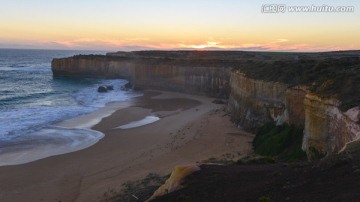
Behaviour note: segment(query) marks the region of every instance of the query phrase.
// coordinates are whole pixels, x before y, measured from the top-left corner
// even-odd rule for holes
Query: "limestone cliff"
[[[302,148],[307,154],[310,160],[316,158],[341,151],[346,144],[358,139],[360,134],[360,107],[353,108],[344,113],[339,108],[341,102],[335,99],[322,99],[306,90],[304,87],[290,87],[284,84],[273,82],[259,80],[246,77],[244,74],[234,71],[231,75],[230,83],[231,89],[231,94],[229,100],[228,109],[231,114],[232,120],[244,128],[251,131],[256,132],[258,128],[267,122],[275,122],[280,125],[285,122],[300,126],[304,126],[304,136]]]
[[[227,98],[230,91],[228,81],[230,70],[226,68],[212,67],[184,67],[176,65],[171,65],[173,66],[159,64],[150,66],[145,64],[146,65],[134,65],[133,74],[131,75],[133,83],[137,88],[150,88],[162,90],[167,90],[180,92],[202,94],[218,97]]]
[[[291,121],[291,123],[302,125],[302,114],[301,106],[299,103],[303,98],[301,93],[296,94],[296,90],[289,89],[288,85],[284,84],[253,79],[247,77],[243,74],[237,71],[231,74],[230,84],[231,88],[231,94],[229,100],[228,109],[231,113],[232,120],[246,129],[254,132],[265,123],[270,121],[274,121],[278,124]],[[296,115],[296,117],[289,117],[289,111],[291,115]]]
[[[305,124],[303,146],[303,150],[307,152],[309,159],[316,158],[318,154],[320,156],[340,151],[348,143],[359,138],[360,126],[359,122],[360,114],[360,109],[357,107],[351,109],[344,113],[339,109],[340,101],[333,99],[322,99],[315,95],[311,94],[307,94],[304,101],[305,111]]]
[[[53,59],[52,64],[52,70],[54,75],[59,76],[79,76],[96,77],[117,78],[130,79],[132,74],[132,63],[127,60],[113,60],[112,58],[98,57],[69,57],[71,58]]]
[[[54,75],[59,76],[83,76],[94,77],[117,78],[129,79],[136,89],[144,89],[148,88],[197,94],[201,94],[221,98],[227,98],[230,92],[229,84],[230,68],[215,66],[202,66],[201,64],[192,66],[177,61],[172,62],[162,58],[158,59],[134,58],[111,57],[97,56],[90,57],[86,56],[80,56],[71,58],[57,59],[52,60],[52,70]]]
[[[266,122],[273,121],[278,124],[287,123],[304,127],[303,149],[308,153],[309,158],[319,155],[324,155],[338,152],[348,143],[360,138],[359,107],[354,107],[360,102],[358,94],[359,78],[359,57],[351,58],[341,58],[333,53],[324,53],[316,55],[308,54],[299,56],[292,59],[294,55],[241,52],[171,51],[145,51],[143,52],[122,52],[101,56],[77,56],[61,59],[54,59],[52,63],[52,70],[55,76],[83,76],[113,78],[122,78],[130,80],[135,88],[142,89],[148,88],[206,95],[215,97],[228,98],[228,110],[233,121],[246,129],[254,132]],[[321,99],[320,93],[327,95],[337,95],[341,102],[334,99]],[[352,108],[345,113],[339,109],[341,103]],[[310,91],[316,92],[318,96],[311,94]],[[305,59],[298,59],[301,56]]]

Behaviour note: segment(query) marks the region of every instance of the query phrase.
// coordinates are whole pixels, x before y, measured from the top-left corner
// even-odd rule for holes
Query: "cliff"
[[[94,56],[95,57],[74,57],[58,59],[53,59],[52,64],[52,70],[54,75],[59,76],[75,76],[90,77],[121,78],[126,79],[130,79],[132,70],[131,63],[127,60],[114,60],[111,58],[102,57],[98,57]]]
[[[135,89],[154,89],[206,95],[214,97],[227,98],[230,92],[228,79],[230,76],[230,68],[220,66],[210,61],[185,61],[170,60],[167,58],[137,58],[94,56],[76,56],[71,58],[55,59],[52,62],[52,70],[54,75],[59,76],[79,76],[109,78],[120,78],[129,80]]]
[[[339,108],[340,103],[338,100],[330,99],[322,99],[315,95],[308,93],[304,99],[305,113],[305,124],[303,144],[303,149],[307,154],[310,159],[314,159],[325,155],[328,154],[341,151],[347,143],[354,141],[360,137],[360,126],[359,122],[360,116],[360,109],[357,107],[350,109],[346,112],[342,112]]]
[[[263,125],[268,122],[274,122],[279,125],[285,122],[291,125],[304,126],[303,149],[307,154],[309,159],[314,159],[322,157],[329,154],[336,153],[342,150],[346,144],[360,138],[360,107],[355,107],[343,112],[339,109],[341,102],[335,99],[323,99],[313,94],[304,87],[292,87],[282,83],[266,81],[248,78],[242,73],[238,71],[234,71],[231,75],[230,83],[231,89],[231,94],[229,98],[228,110],[231,114],[232,121],[238,124],[245,129],[255,132]]]
[[[54,59],[52,63],[52,70],[55,76],[82,76],[129,79],[136,89],[144,89],[148,88],[206,95],[221,98],[229,98],[228,108],[232,121],[249,131],[255,132],[266,122],[286,123],[304,128],[303,148],[311,159],[315,157],[338,152],[348,143],[359,138],[360,90],[360,60],[359,51],[319,53],[312,54],[308,53],[266,53],[222,51],[140,51],[138,52],[124,52],[110,53],[106,56],[77,56],[61,59]]]
[[[248,78],[243,74],[238,71],[231,73],[230,85],[231,87],[231,94],[229,98],[228,110],[231,114],[232,120],[248,130],[254,131],[266,123],[266,122],[273,121],[277,122],[277,124],[281,124],[288,120],[288,116],[285,105],[285,95],[288,88],[288,85],[273,82],[269,82]]]

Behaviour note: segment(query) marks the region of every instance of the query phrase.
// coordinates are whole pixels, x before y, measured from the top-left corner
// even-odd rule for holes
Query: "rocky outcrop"
[[[305,87],[290,87],[284,84],[273,82],[265,81],[249,78],[239,72],[232,72],[230,84],[232,90],[230,95],[228,109],[234,122],[246,129],[255,132],[266,122],[275,122],[280,125],[285,122],[291,125],[304,126],[304,136],[302,148],[307,154],[309,159],[313,159],[341,151],[346,144],[354,141],[360,138],[360,125],[359,121],[360,117],[360,107],[353,108],[344,113],[339,109],[340,101],[333,99],[322,99],[308,92]]]
[[[239,124],[246,129],[254,132],[256,130],[267,122],[274,121],[278,124],[281,124],[289,120],[288,113],[286,106],[286,95],[289,88],[288,85],[272,82],[258,80],[246,77],[245,75],[239,72],[233,72],[230,79],[231,93],[229,100],[228,110],[231,114],[232,121]],[[292,112],[297,110],[291,110]],[[293,109],[292,105],[290,108]]]
[[[360,126],[359,121],[360,115],[360,111],[359,107],[353,108],[344,113],[338,108],[341,103],[334,99],[322,99],[315,95],[311,94],[307,94],[304,101],[305,111],[305,124],[303,144],[303,149],[308,155],[309,159],[313,159],[322,156],[341,151],[346,144],[359,138],[360,132]]]
[[[189,165],[187,166],[175,166],[170,176],[162,186],[157,189],[151,197],[147,200],[145,201],[151,201],[163,195],[171,193],[180,189],[183,187],[182,184],[185,178],[189,175],[200,170],[200,167],[197,165]]]
[[[96,90],[100,93],[104,93],[108,91],[108,89],[106,87],[102,86],[98,87],[98,90]]]

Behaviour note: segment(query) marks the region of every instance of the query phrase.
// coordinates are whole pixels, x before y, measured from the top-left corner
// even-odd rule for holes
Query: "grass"
[[[212,157],[203,161],[202,162],[202,163],[209,164],[209,163],[212,164],[216,164],[231,165],[235,163],[235,161],[231,159],[223,158],[218,158]]]
[[[306,154],[301,148],[302,141],[303,135],[303,131],[302,127],[296,127],[292,125],[285,124],[281,126],[277,126],[272,123],[267,123],[261,128],[254,139],[253,144],[254,150],[256,154],[271,157],[275,157],[283,161],[289,161],[302,160],[306,159]]]
[[[258,201],[261,202],[273,202],[273,200],[269,197],[263,196],[261,197],[260,197]]]

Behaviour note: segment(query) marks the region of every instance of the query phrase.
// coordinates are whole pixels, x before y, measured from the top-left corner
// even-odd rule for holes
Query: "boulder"
[[[130,82],[126,83],[123,87],[122,85],[121,90],[127,91],[131,89],[132,88],[132,84]]]
[[[103,93],[108,91],[107,87],[101,86],[97,88],[99,89],[97,90],[99,93]]]

